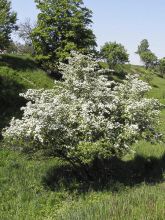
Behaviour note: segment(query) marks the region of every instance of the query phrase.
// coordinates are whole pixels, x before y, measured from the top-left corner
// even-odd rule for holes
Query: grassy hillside
[[[24,105],[25,104],[25,100],[23,98],[19,97],[19,93],[26,91],[29,88],[37,88],[35,89],[44,88],[52,88],[53,84],[53,80],[48,77],[44,72],[39,69],[38,68],[36,64],[33,60],[33,59],[29,57],[25,57],[10,55],[1,55],[0,58],[0,130],[5,127],[8,123],[12,116],[16,116],[17,118],[20,114],[20,110],[19,112],[20,107]]]
[[[112,161],[111,165],[112,171],[111,178],[108,182],[104,183],[97,182],[93,183],[82,182],[75,177],[69,166],[56,158],[40,160],[38,159],[29,159],[27,156],[2,148],[0,150],[0,219],[5,220],[46,220],[50,219],[77,220],[110,220],[108,219],[117,220],[124,219],[128,220],[155,219],[163,220],[165,215],[165,197],[164,193],[165,189],[165,148],[164,144],[153,144],[142,141],[135,145],[136,154],[128,155],[120,160]],[[0,120],[1,128],[8,123],[10,117],[14,115],[20,115],[19,107],[26,102],[18,97],[18,93],[24,91],[28,88],[52,88],[54,82],[44,72],[38,69],[36,64],[31,58],[14,56],[4,56],[0,58],[0,104]],[[165,103],[165,79],[161,78],[154,74],[150,82],[153,87],[152,91],[147,96],[159,98],[162,103]],[[145,74],[149,74],[149,71],[137,66],[125,66],[126,70],[132,73],[140,72],[142,78],[146,78]],[[161,116],[161,123],[160,128],[165,134],[165,110],[163,110]]]

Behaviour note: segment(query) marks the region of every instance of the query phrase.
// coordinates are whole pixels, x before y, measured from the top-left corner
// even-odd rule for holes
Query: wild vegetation
[[[0,104],[1,102],[0,109],[0,131],[8,124],[12,117],[12,115],[16,117],[20,115],[20,108],[26,103],[24,99],[19,96],[19,93],[24,92],[29,88],[51,88],[53,85],[53,81],[42,71],[38,68],[36,63],[35,62],[31,57],[27,56],[21,57],[23,56],[15,55],[7,55],[3,54],[1,55],[0,56]]]
[[[109,42],[109,43],[107,42],[101,49],[100,53],[103,58],[105,59],[108,64],[110,68],[115,68],[117,65],[122,64],[129,62],[129,55],[123,45],[119,44],[115,42]]]
[[[90,24],[92,23],[91,16],[92,18],[92,11],[86,8],[83,4],[83,0],[70,0],[72,1],[64,0],[59,1],[53,0],[44,2],[39,0],[35,0],[37,7],[40,11],[38,15],[37,23],[36,27],[32,30],[32,39],[35,52],[35,57],[41,64],[44,68],[52,69],[50,70],[54,72],[56,68],[57,70],[59,61],[65,62],[69,55],[72,50],[81,52],[82,53],[87,53],[94,52],[96,44],[95,36],[90,28]]]
[[[154,53],[149,49],[149,43],[147,39],[143,39],[140,43],[140,46],[139,44],[138,49],[136,53],[139,54],[141,60],[145,65],[146,69],[147,68],[151,67],[152,68],[157,65],[158,59]]]
[[[9,46],[11,39],[11,35],[12,31],[17,29],[16,21],[17,17],[17,14],[11,10],[11,2],[7,0],[0,0],[0,33],[0,50],[4,50],[5,49]]]
[[[0,210],[2,219],[41,219],[110,219],[121,219],[124,217],[128,219],[138,219],[142,218],[155,219],[163,219],[165,203],[164,200],[164,177],[165,161],[164,152],[165,154],[164,144],[159,144],[141,141],[134,145],[135,154],[128,154],[120,159],[113,159],[106,165],[108,170],[110,166],[110,173],[106,173],[108,178],[100,180],[98,175],[97,181],[82,181],[75,173],[71,166],[62,160],[55,158],[44,158],[39,155],[32,158],[17,152],[13,152],[5,147],[1,147],[0,153],[1,157],[0,168],[1,203]],[[34,61],[27,57],[11,56],[3,55],[1,58],[0,76],[6,81],[0,81],[4,83],[10,82],[10,90],[2,96],[5,101],[13,100],[13,103],[10,102],[10,111],[13,116],[17,116],[17,112],[20,114],[19,108],[17,104],[21,105],[25,102],[21,99],[21,104],[18,96],[18,92],[22,92],[29,88],[53,88],[53,80],[35,66]],[[165,79],[154,74],[151,81],[152,89],[147,96],[157,98],[163,103],[165,103],[164,99],[165,89]],[[135,73],[139,72],[144,79],[148,72],[144,68],[136,66],[126,65],[125,70]],[[160,129],[165,132],[165,111],[162,109]],[[91,169],[96,176],[98,173],[98,168],[94,163]],[[14,94],[15,99],[9,95],[12,91],[17,91],[17,95]],[[1,117],[1,124],[9,123],[9,118],[5,123],[3,117]],[[21,85],[19,90],[16,89]],[[8,71],[5,74],[4,70]],[[11,113],[8,117],[11,118]],[[11,111],[17,108],[17,110]]]
[[[0,142],[0,219],[7,220],[11,219],[44,220],[48,219],[75,220],[101,219],[105,220],[134,219],[164,219],[165,209],[164,191],[165,187],[165,143],[164,139],[165,131],[165,80],[164,76],[165,70],[164,58],[159,60],[149,48],[149,42],[145,39],[141,41],[136,52],[139,56],[145,67],[128,64],[130,56],[122,44],[114,42],[107,42],[100,51],[96,51],[96,40],[93,32],[90,28],[92,12],[84,6],[82,0],[51,0],[43,1],[35,0],[37,6],[40,11],[36,25],[33,28],[29,20],[19,25],[18,35],[24,40],[24,44],[13,42],[11,38],[12,30],[17,30],[16,19],[16,13],[12,12],[10,1],[0,0],[0,11],[4,15],[0,20]]]

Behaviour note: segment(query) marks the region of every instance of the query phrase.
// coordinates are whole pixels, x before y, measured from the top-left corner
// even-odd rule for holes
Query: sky
[[[148,39],[150,45],[150,49],[160,58],[165,57],[165,0],[84,0],[85,6],[93,11],[93,23],[92,28],[96,36],[98,47],[99,48],[106,42],[111,42],[115,41],[124,45],[130,55],[130,63],[135,64],[140,64],[140,59],[135,53],[138,45],[142,39]],[[12,8],[18,13],[19,22],[23,22],[27,18],[31,18],[31,21],[35,21],[37,16],[38,11],[35,6],[34,0],[11,0],[12,4]]]

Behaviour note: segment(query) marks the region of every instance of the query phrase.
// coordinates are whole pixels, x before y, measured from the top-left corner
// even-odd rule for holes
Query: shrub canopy
[[[73,163],[88,163],[97,158],[108,158],[112,156],[120,156],[124,153],[129,152],[132,144],[141,138],[153,139],[156,134],[156,127],[159,117],[159,109],[160,105],[157,100],[145,98],[144,95],[151,87],[146,83],[134,76],[129,75],[122,83],[117,83],[113,81],[108,81],[105,72],[109,71],[100,69],[97,61],[91,56],[87,56],[79,54],[74,54],[69,60],[69,64],[61,64],[60,68],[63,72],[64,82],[55,82],[55,89],[47,90],[34,90],[30,89],[25,93],[20,95],[29,100],[26,106],[22,108],[23,116],[21,120],[13,118],[9,127],[4,130],[3,134],[5,138],[10,140],[14,149],[18,149],[22,151],[33,152],[41,150],[47,154],[63,158]]]

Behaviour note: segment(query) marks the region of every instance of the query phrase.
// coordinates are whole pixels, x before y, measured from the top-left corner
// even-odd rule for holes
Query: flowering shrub
[[[155,136],[155,132],[159,117],[159,111],[160,105],[157,100],[145,98],[144,95],[150,88],[148,84],[138,79],[137,76],[129,76],[121,83],[117,83],[113,81],[108,81],[105,73],[107,70],[100,69],[96,60],[91,56],[87,56],[79,54],[75,54],[69,60],[69,64],[61,64],[60,68],[63,73],[64,82],[55,82],[55,89],[47,90],[35,90],[29,89],[26,93],[21,95],[29,101],[25,107],[22,107],[23,115],[21,120],[13,118],[8,128],[4,129],[3,135],[5,139],[9,140],[14,149],[19,149],[23,151],[34,152],[41,150],[47,154],[60,157],[69,161],[73,164],[86,164],[92,161],[96,158],[108,158],[112,156],[119,156],[131,150],[131,145],[141,138],[151,139]]]

